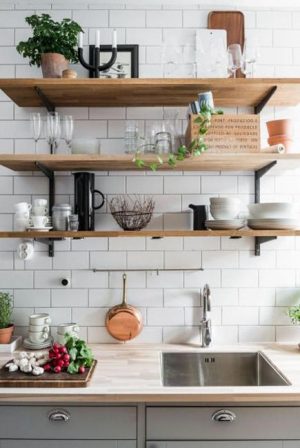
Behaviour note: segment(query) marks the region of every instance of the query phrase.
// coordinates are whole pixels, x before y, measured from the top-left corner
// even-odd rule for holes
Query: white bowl
[[[240,207],[238,207],[216,208],[211,206],[210,208],[210,212],[214,219],[234,219],[238,216],[240,211]]]
[[[289,203],[261,203],[257,204],[249,204],[248,207],[251,218],[258,219],[269,219],[292,218],[296,217],[299,210],[299,206],[295,204]]]

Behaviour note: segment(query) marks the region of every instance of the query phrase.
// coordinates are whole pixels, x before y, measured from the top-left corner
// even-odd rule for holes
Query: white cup
[[[47,332],[30,332],[29,331],[28,336],[30,340],[30,341],[34,343],[41,342],[41,343],[48,339],[49,335],[49,333]]]
[[[29,226],[30,225],[29,218],[22,218],[16,219],[15,217],[14,222],[14,230],[17,231],[25,231]]]
[[[51,319],[48,313],[41,313],[39,314],[34,314],[29,317],[30,326],[31,325],[35,325],[33,326],[42,325],[50,325],[51,323]]]
[[[68,333],[71,335],[78,335],[80,329],[77,323],[64,323],[63,324],[59,324],[57,327],[57,333],[60,335],[65,335],[63,334]]]
[[[33,202],[34,206],[35,207],[47,207],[48,202],[47,199],[37,198],[36,200],[35,198]]]
[[[45,216],[32,216],[31,219],[34,227],[45,227],[48,221],[48,218]]]
[[[56,342],[57,342],[62,345],[64,345],[66,341],[65,342],[65,338],[64,335],[58,334],[57,335],[55,338]]]
[[[49,325],[29,325],[29,332],[32,333],[49,333],[50,329]]]
[[[47,215],[48,211],[47,207],[43,206],[34,206],[32,209],[32,214],[35,216],[43,216]]]
[[[22,202],[15,204],[14,207],[16,213],[20,213],[29,212],[31,210],[32,206],[31,204],[25,202]]]

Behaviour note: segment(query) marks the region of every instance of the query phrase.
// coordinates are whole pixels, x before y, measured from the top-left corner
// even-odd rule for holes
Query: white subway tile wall
[[[142,310],[145,327],[137,342],[199,342],[199,321],[202,314],[200,289],[208,282],[212,290],[213,339],[215,344],[299,340],[300,328],[292,326],[286,314],[287,307],[300,303],[300,239],[283,238],[264,244],[260,258],[254,256],[254,239],[204,238],[179,238],[154,240],[149,238],[109,238],[55,242],[55,257],[49,259],[45,245],[36,242],[34,258],[24,263],[15,255],[19,240],[0,240],[0,290],[10,290],[14,295],[14,319],[20,334],[25,334],[29,313],[42,311],[51,313],[54,333],[56,324],[75,320],[82,326],[82,335],[92,342],[113,343],[104,326],[107,309],[121,301],[122,271],[129,269],[153,269],[153,272],[128,272],[128,301]],[[102,43],[110,44],[112,28],[117,28],[119,43],[140,44],[140,77],[158,77],[162,75],[161,45],[164,40],[182,45],[193,43],[195,30],[206,27],[208,11],[215,8],[212,0],[211,7],[192,4],[171,6],[147,3],[111,5],[107,2],[75,2],[66,0],[63,6],[39,0],[32,2],[24,1],[0,7],[0,77],[38,77],[42,74],[18,54],[15,47],[21,39],[26,39],[31,33],[23,18],[37,11],[49,12],[56,20],[71,16],[85,28],[85,46],[94,42],[96,28],[100,28]],[[210,195],[236,195],[246,204],[254,199],[254,173],[232,172],[149,173],[139,172],[96,173],[96,185],[110,200],[115,194],[151,194],[156,202],[155,214],[149,228],[191,229],[192,216],[189,204],[208,204]],[[300,10],[279,10],[274,6],[272,10],[248,9],[244,11],[247,37],[256,36],[260,46],[260,56],[255,76],[300,76]],[[76,137],[100,137],[103,152],[123,153],[123,133],[125,119],[138,120],[142,134],[150,122],[162,119],[169,108],[158,107],[100,108],[60,108],[61,113],[73,114],[76,120]],[[33,109],[18,108],[0,91],[0,153],[48,153],[47,143],[42,140],[35,145],[30,131],[29,114]],[[13,203],[47,196],[47,181],[43,175],[28,173],[15,173],[0,167],[0,229],[13,229]],[[262,197],[264,201],[292,200],[300,203],[299,184],[299,169],[282,173],[274,170],[262,179]],[[273,118],[297,116],[298,108],[268,108],[261,113],[262,145],[266,145],[267,134],[264,122]],[[67,172],[57,176],[57,202],[73,202],[73,179]],[[106,204],[96,216],[97,229],[118,229]],[[181,129],[185,130],[185,108],[178,108]],[[104,269],[120,269],[120,272],[93,272],[93,268]],[[251,113],[251,109],[231,108],[230,112]],[[179,269],[173,272],[155,272],[161,268]],[[70,279],[69,286],[63,287],[62,278]],[[77,66],[80,76],[87,76],[85,70]],[[182,271],[203,266],[204,271]]]

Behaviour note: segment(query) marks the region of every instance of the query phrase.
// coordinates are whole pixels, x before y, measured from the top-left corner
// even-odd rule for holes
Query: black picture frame
[[[131,53],[130,54],[131,71],[130,76],[132,78],[138,78],[139,76],[139,45],[135,44],[130,45],[128,44],[121,44],[117,46],[117,49],[118,53],[123,52]],[[110,45],[100,45],[100,65],[101,63],[101,53],[107,52],[111,52],[112,50],[112,46]],[[94,44],[89,46],[90,56],[90,60],[93,60],[94,48],[95,48]],[[92,73],[90,73],[88,77],[93,78]]]

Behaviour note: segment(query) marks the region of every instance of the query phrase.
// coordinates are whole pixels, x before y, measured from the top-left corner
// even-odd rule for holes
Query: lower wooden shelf
[[[191,230],[152,230],[130,231],[110,231],[106,230],[100,231],[80,231],[76,232],[68,231],[51,231],[49,232],[33,231],[18,232],[14,231],[0,231],[0,238],[44,239],[79,238],[84,238],[119,237],[152,237],[156,238],[171,237],[216,237],[220,236],[229,237],[265,237],[288,236],[300,236],[300,230],[254,230],[248,228],[240,230],[216,230],[218,231],[206,230],[197,231]]]

